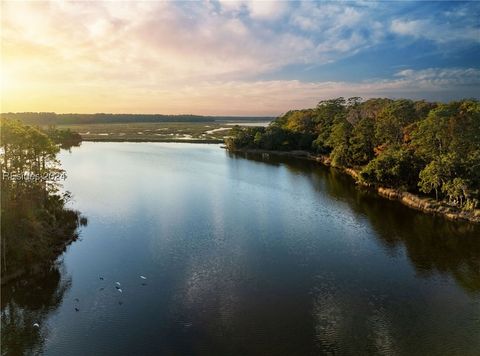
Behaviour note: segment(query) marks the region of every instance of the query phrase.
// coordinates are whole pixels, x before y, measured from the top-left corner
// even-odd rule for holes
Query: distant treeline
[[[355,169],[360,173],[360,180],[368,184],[428,194],[464,209],[472,210],[479,205],[480,195],[480,101],[473,99],[455,101],[448,104],[400,99],[396,100],[381,98],[364,101],[356,97],[347,100],[340,98],[321,101],[316,108],[290,111],[275,120],[266,128],[234,128],[226,142],[228,148],[232,150],[252,149],[275,150],[304,150],[327,157],[334,166]]]
[[[146,114],[114,114],[106,113],[84,114],[57,114],[53,112],[34,112],[12,113],[1,113],[2,118],[18,120],[24,123],[34,125],[51,125],[74,124],[86,124],[125,123],[150,122],[202,122],[225,121],[245,120],[254,121],[269,121],[273,119],[272,117],[245,117],[223,116],[178,115]]]

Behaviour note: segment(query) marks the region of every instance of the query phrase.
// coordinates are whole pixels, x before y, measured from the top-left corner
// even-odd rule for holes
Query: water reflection
[[[48,355],[127,355],[138,354],[197,355],[396,354],[413,355],[474,354],[480,348],[479,247],[477,226],[448,221],[419,213],[355,187],[347,175],[307,162],[261,157],[257,161],[227,154],[219,148],[184,144],[87,144],[62,159],[68,174],[67,187],[77,198],[74,205],[89,217],[89,227],[82,232],[83,239],[64,254],[64,264],[71,278],[60,268],[47,280],[13,286],[2,290],[2,323],[10,328],[7,336],[2,335],[3,349],[15,354],[42,352]],[[32,291],[47,283],[50,296],[39,307],[37,297]],[[81,301],[80,312],[74,312],[75,297]],[[121,281],[123,293],[117,291],[114,281]],[[27,331],[36,321],[40,324],[39,330]],[[20,317],[13,319],[9,310],[15,310]],[[139,275],[147,275],[146,285]]]
[[[355,213],[358,218],[366,217],[374,230],[378,241],[390,255],[398,254],[398,249],[404,247],[410,261],[420,276],[427,277],[440,273],[453,277],[459,286],[469,293],[478,294],[480,290],[480,227],[470,223],[449,221],[444,218],[421,213],[406,207],[398,202],[380,198],[373,192],[355,186],[351,178],[335,169],[330,169],[308,161],[300,161],[283,157],[268,155],[238,153],[234,154],[228,153],[231,158],[245,158],[266,164],[278,166],[283,165],[292,173],[308,177],[316,191],[327,191],[329,195],[348,204],[348,208]]]
[[[49,335],[49,329],[45,321],[61,304],[65,294],[71,286],[71,278],[66,276],[60,263],[56,263],[51,267],[36,271],[36,273],[24,278],[15,280],[2,287],[1,292],[1,332],[2,355],[36,355],[42,353],[45,341]]]

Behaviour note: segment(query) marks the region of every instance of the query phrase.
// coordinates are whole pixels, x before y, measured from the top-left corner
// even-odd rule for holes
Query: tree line
[[[360,180],[368,184],[393,188],[430,195],[435,198],[464,209],[474,209],[478,204],[480,195],[480,102],[475,99],[466,99],[447,103],[379,98],[363,101],[357,97],[347,99],[341,98],[320,101],[315,108],[290,111],[274,120],[268,127],[234,128],[226,142],[227,148],[234,150],[248,149],[281,150],[285,151],[300,150],[328,157],[334,166],[352,168],[359,171]]]
[[[44,130],[24,124],[18,121],[2,119],[0,123],[1,127],[0,157],[1,175],[1,202],[2,274],[25,268],[34,263],[41,263],[50,261],[57,256],[59,243],[63,241],[72,241],[76,236],[76,230],[79,225],[86,222],[79,212],[64,208],[70,196],[69,192],[60,192],[60,185],[65,173],[61,168],[57,156],[61,146],[66,147],[73,143],[78,143],[76,134],[51,128]]]

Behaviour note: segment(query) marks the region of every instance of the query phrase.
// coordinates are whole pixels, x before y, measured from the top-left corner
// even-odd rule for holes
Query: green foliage
[[[48,135],[40,130],[13,120],[1,120],[1,127],[1,208],[2,262],[2,273],[17,269],[30,263],[40,263],[49,261],[57,256],[58,252],[54,249],[62,239],[71,240],[75,238],[75,231],[79,223],[80,213],[63,208],[69,197],[69,194],[58,195],[58,183],[55,179],[63,172],[60,167],[56,155],[59,150],[58,145],[52,141]]]
[[[333,165],[361,169],[360,177],[364,182],[434,195],[437,199],[441,198],[456,206],[471,209],[478,205],[480,186],[480,103],[476,100],[464,100],[443,104],[409,100],[371,99],[363,102],[358,98],[337,98],[319,102],[316,108],[290,111],[273,121],[270,126],[263,130],[241,129],[233,133],[236,149],[255,148],[274,150],[307,150],[313,153],[329,156]]]
[[[314,130],[317,135],[317,137],[313,143],[313,147],[317,153],[327,154],[331,152],[331,147],[328,143],[329,138],[336,120],[345,117],[346,109],[346,102],[344,98],[340,97],[335,99],[320,101],[317,106],[314,121],[316,125]]]
[[[266,130],[262,127],[255,127],[241,128],[238,126],[234,126],[230,133],[230,137],[228,137],[225,141],[227,148],[233,150],[240,148],[253,148],[258,147],[257,144],[262,140],[261,136],[257,136],[257,133],[262,133]],[[258,141],[255,144],[255,138]]]
[[[413,134],[412,144],[416,147],[418,155],[428,160],[432,159],[436,156],[450,152],[462,157],[469,158],[470,155],[477,155],[480,148],[480,102],[472,100],[459,101],[440,105],[429,113],[426,119],[418,123],[417,129]]]
[[[393,146],[384,151],[377,157],[368,163],[364,169],[360,173],[361,179],[368,183],[380,185],[393,188],[410,189],[415,187],[418,176],[419,168],[412,151],[399,146]]]
[[[8,120],[1,120],[1,146],[3,150],[1,163],[2,165],[2,180],[4,173],[19,176],[25,173],[37,176],[43,176],[52,172],[59,172],[56,158],[59,148],[45,133],[36,128],[30,126],[24,125],[18,121]],[[15,191],[16,195],[28,194],[30,190],[46,184],[45,189],[52,189],[55,184],[47,184],[42,181],[30,181],[19,179],[5,179],[2,183],[2,188]]]
[[[260,148],[270,150],[286,150],[291,149],[289,138],[289,132],[284,129],[280,127],[273,126],[266,129],[263,134],[261,145],[255,148]]]
[[[276,125],[271,125],[267,128],[259,127],[252,127],[246,128],[234,127],[231,132],[231,136],[225,140],[227,148],[231,150],[244,149],[288,150],[310,150],[314,136],[307,133],[303,134],[298,132],[293,132],[280,127]]]
[[[79,146],[82,140],[81,136],[79,133],[71,131],[70,129],[63,129],[63,130],[55,128],[54,126],[50,126],[45,132],[50,139],[54,142],[61,145],[62,148],[69,148],[73,146]]]
[[[448,179],[450,175],[451,166],[449,161],[444,157],[439,157],[441,158],[431,161],[419,174],[419,181],[418,185],[421,191],[425,193],[429,193],[434,190],[437,201],[438,199],[438,193],[442,186]]]
[[[301,111],[292,111],[288,113],[288,116],[286,116],[285,124],[283,126],[284,128],[293,132],[306,133],[311,132],[315,125],[314,118],[314,110],[303,110]]]
[[[457,177],[452,180],[446,181],[442,186],[442,192],[445,193],[451,203],[458,205],[463,206],[463,202],[469,195],[468,190],[468,186],[465,180]]]
[[[412,133],[412,145],[415,149],[417,156],[426,162],[425,168],[420,174],[419,186],[422,191],[428,193],[434,189],[437,200],[441,192],[447,197],[450,203],[461,207],[466,206],[471,207],[477,205],[480,186],[480,102],[473,100],[466,100],[447,104],[441,104],[429,112],[428,116],[418,123],[416,130]]]
[[[401,100],[394,101],[384,107],[379,114],[377,120],[375,133],[376,139],[378,144],[399,144],[403,142],[403,128],[415,121],[416,116],[414,102],[410,100]]]
[[[358,123],[353,127],[351,136],[349,140],[351,161],[353,165],[363,165],[367,163],[374,158],[375,126],[374,121],[367,117],[365,117],[358,121]]]
[[[346,166],[350,163],[349,146],[349,141],[352,129],[352,125],[345,119],[337,116],[336,122],[333,126],[329,137],[326,143],[328,146],[332,148],[331,156],[332,162],[334,166]]]

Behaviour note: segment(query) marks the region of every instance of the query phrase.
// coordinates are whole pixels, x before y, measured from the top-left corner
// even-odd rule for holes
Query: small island
[[[480,104],[478,100],[468,99],[447,103],[379,98],[363,101],[358,97],[346,99],[342,97],[319,102],[316,108],[290,111],[274,120],[268,127],[235,128],[225,142],[227,149],[233,152],[255,152],[282,155],[317,161],[342,170],[353,177],[359,185],[374,188],[382,196],[400,201],[410,207],[430,213],[439,214],[454,220],[464,220],[480,223],[479,199],[480,195]]]

